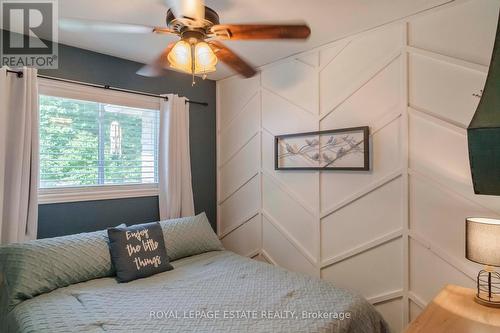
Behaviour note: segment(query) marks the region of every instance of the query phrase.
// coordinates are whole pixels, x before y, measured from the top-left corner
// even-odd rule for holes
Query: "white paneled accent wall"
[[[468,162],[466,128],[479,102],[473,95],[483,88],[493,46],[500,0],[457,1],[452,4],[323,46],[263,67],[256,77],[249,79],[234,77],[219,81],[217,87],[218,119],[218,232],[226,248],[241,254],[328,280],[336,285],[357,290],[376,306],[395,332],[399,332],[447,282],[471,286],[478,267],[464,259],[464,219],[468,216],[500,216],[500,198],[474,195]],[[283,134],[370,125],[371,167],[370,172],[340,171],[274,171],[274,136]]]
[[[452,283],[472,287],[480,266],[465,260],[465,234],[464,219],[469,216],[500,217],[500,197],[474,195],[468,157],[466,129],[479,103],[479,98],[472,95],[480,93],[484,86],[491,57],[500,6],[500,0],[473,0],[461,2],[447,8],[410,20],[408,24],[408,105],[409,147],[408,166],[409,182],[408,186],[409,210],[409,281],[410,317],[414,318],[445,284]]]

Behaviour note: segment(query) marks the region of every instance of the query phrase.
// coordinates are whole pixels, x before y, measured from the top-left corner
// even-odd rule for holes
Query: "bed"
[[[354,293],[307,275],[295,273],[223,250],[215,235],[205,235],[212,232],[207,222],[203,221],[203,231],[199,232],[200,223],[189,218],[163,223],[167,252],[172,259],[174,270],[126,283],[117,283],[104,250],[104,233],[91,233],[53,239],[40,247],[37,241],[29,243],[30,251],[20,250],[24,244],[0,248],[0,261],[5,273],[2,279],[2,332],[16,333],[41,332],[55,333],[62,332],[311,332],[356,332],[376,333],[389,332],[382,318],[368,302]],[[27,267],[37,268],[37,273],[27,272]],[[12,267],[20,261],[22,269]],[[89,279],[95,275],[103,277]],[[36,276],[36,281],[29,280]]]

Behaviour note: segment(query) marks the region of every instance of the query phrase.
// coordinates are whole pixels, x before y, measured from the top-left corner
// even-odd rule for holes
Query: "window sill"
[[[100,186],[78,187],[65,188],[43,189],[39,189],[38,194],[38,204],[47,204],[73,202],[103,200],[141,197],[158,196],[159,192],[158,188],[158,184],[140,184],[138,185],[116,185]]]

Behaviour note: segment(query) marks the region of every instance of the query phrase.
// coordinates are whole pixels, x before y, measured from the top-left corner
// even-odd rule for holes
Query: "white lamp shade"
[[[482,264],[492,266],[500,266],[500,220],[487,218],[466,218],[466,258],[472,261]]]

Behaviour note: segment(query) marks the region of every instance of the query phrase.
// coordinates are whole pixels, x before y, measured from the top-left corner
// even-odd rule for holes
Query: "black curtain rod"
[[[92,87],[100,88],[114,91],[123,92],[139,95],[166,99],[164,100],[168,100],[168,97],[159,95],[153,94],[132,90],[123,89],[119,88],[112,87],[108,85],[101,85],[83,82],[65,79],[44,75],[38,74],[37,76],[40,78],[52,80],[57,81],[77,84],[85,86]],[[186,103],[208,106],[208,102],[203,102],[195,101],[187,99]],[[7,72],[15,74],[19,78],[23,77],[23,71],[7,70]]]

